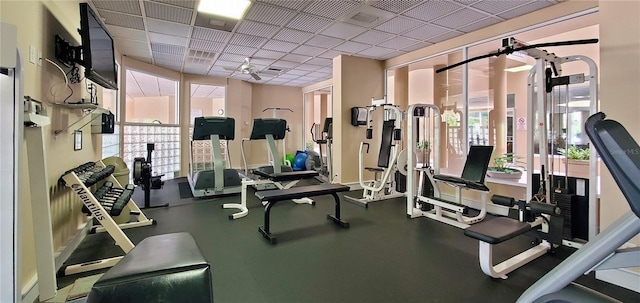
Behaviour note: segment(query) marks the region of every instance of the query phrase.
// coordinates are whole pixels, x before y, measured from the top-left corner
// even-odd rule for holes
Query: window
[[[110,111],[115,117],[115,128],[113,134],[102,134],[102,158],[105,158],[113,156],[120,156],[120,143],[119,112],[119,100],[118,96],[119,94],[117,90],[111,90],[104,88],[102,90],[102,102],[101,107],[102,107]],[[120,67],[118,63],[116,63],[116,70],[119,70]],[[118,78],[118,84],[120,81]]]
[[[129,167],[133,167],[133,162],[136,157],[147,158],[147,143],[155,143],[152,157],[152,167],[154,175],[164,175],[164,179],[172,179],[179,175],[180,165],[180,145],[178,111],[178,81],[160,77],[140,71],[126,70],[126,91],[125,110],[126,114],[123,131],[123,159]]]

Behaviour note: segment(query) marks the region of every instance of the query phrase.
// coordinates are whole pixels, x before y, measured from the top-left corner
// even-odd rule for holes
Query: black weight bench
[[[529,223],[506,217],[497,217],[472,225],[463,231],[465,235],[479,240],[479,260],[481,268],[484,273],[494,278],[499,278],[506,279],[508,273],[514,270],[546,253],[551,249],[551,245],[546,241],[541,241],[541,243],[523,252],[496,265],[493,264],[493,245],[495,245],[524,234],[530,231],[541,222],[537,221]]]
[[[316,171],[296,171],[276,173],[269,173],[262,171],[258,170],[254,170],[253,173],[259,176],[276,182],[287,181],[299,180],[304,179],[310,179],[315,177],[320,174]]]
[[[262,202],[267,202],[265,210],[264,221],[264,226],[259,227],[259,232],[272,244],[276,244],[276,237],[270,233],[270,214],[271,208],[278,202],[293,199],[298,199],[308,197],[324,195],[332,195],[335,201],[335,215],[327,214],[327,218],[342,228],[349,228],[349,223],[340,219],[340,200],[337,194],[339,192],[349,191],[350,187],[340,184],[322,184],[278,190],[257,191],[255,194]]]
[[[86,299],[86,303],[167,302],[200,302],[204,303],[213,302],[212,278],[210,266],[202,255],[190,233],[182,232],[154,236],[146,238],[137,245],[114,266],[105,273],[93,286]]]

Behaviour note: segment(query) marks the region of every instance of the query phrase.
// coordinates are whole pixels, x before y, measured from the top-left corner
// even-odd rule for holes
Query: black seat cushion
[[[320,184],[318,185],[314,185],[298,187],[294,187],[289,189],[260,191],[254,194],[262,201],[267,201],[274,202],[286,200],[302,198],[323,195],[346,191],[350,191],[350,187],[340,184]]]
[[[490,244],[497,244],[527,232],[532,228],[530,224],[506,217],[497,217],[472,225],[463,231],[465,235]]]
[[[143,240],[126,255],[113,267],[106,272],[94,285],[87,298],[86,303],[123,302],[213,302],[212,285],[210,266],[200,252],[193,238],[190,234],[183,232],[149,237]]]

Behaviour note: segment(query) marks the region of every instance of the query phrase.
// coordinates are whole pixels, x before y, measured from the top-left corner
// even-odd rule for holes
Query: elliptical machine
[[[144,208],[168,207],[168,203],[162,205],[154,206],[150,206],[150,189],[161,189],[165,182],[160,179],[165,174],[154,176],[152,174],[152,153],[155,148],[155,143],[147,143],[147,158],[139,157],[134,158],[133,169],[133,178],[134,184],[142,186],[144,193]]]
[[[313,142],[319,145],[319,155],[315,156],[311,154],[309,156],[308,162],[311,162],[311,167],[319,172],[323,182],[332,183],[333,178],[332,167],[332,117],[326,117],[324,123],[323,128],[321,133],[319,133],[320,129],[320,124],[313,123],[311,130],[310,130]],[[323,158],[323,145],[326,145],[326,164]]]

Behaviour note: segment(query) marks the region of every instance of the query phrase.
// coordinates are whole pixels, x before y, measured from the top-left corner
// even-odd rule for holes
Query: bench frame
[[[487,275],[495,278],[508,279],[507,274],[534,260],[550,251],[552,247],[550,243],[546,240],[541,240],[541,243],[526,250],[498,264],[494,265],[493,258],[493,246],[495,245],[479,240],[479,261],[482,271]],[[538,217],[537,219],[529,223],[531,227],[530,231],[539,226],[545,224],[542,218]]]
[[[242,181],[241,190],[241,198],[240,203],[227,203],[222,205],[222,209],[238,209],[241,211],[236,213],[229,215],[229,219],[232,220],[238,219],[244,217],[248,214],[247,201],[247,190],[248,186],[265,185],[270,184],[276,186],[280,190],[292,188],[295,185],[302,179],[298,180],[293,180],[289,182],[284,183],[270,179],[248,180],[246,179]],[[315,201],[306,197],[298,199],[292,199],[292,201],[298,204],[306,204],[315,205]],[[285,172],[280,174],[286,174]]]
[[[272,244],[276,244],[277,241],[275,236],[270,232],[270,218],[271,208],[278,202],[287,200],[289,199],[267,198],[261,198],[262,201],[266,202],[265,212],[264,217],[264,225],[258,229],[261,234]],[[349,228],[350,224],[340,218],[341,214],[340,207],[340,199],[336,192],[341,190],[336,190],[330,193],[324,192],[319,194],[311,192],[308,193],[309,196],[315,196],[326,195],[330,194],[334,199],[335,203],[335,215],[328,214],[327,219],[331,221],[340,227],[345,228]],[[262,192],[265,193],[278,191],[282,190],[273,190]],[[298,187],[297,190],[303,189],[306,187]]]

